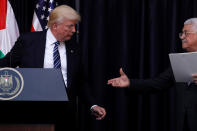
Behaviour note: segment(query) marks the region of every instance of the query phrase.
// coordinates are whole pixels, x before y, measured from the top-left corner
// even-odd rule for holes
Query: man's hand
[[[92,110],[92,115],[94,115],[95,116],[97,120],[101,120],[104,119],[105,115],[106,117],[106,112],[104,108],[97,105],[96,104],[93,108],[92,106],[91,112]]]
[[[196,85],[197,85],[197,73],[193,74],[192,73],[193,80]]]
[[[130,81],[127,76],[123,71],[121,67],[120,69],[120,77],[108,80],[108,83],[106,84],[110,84],[114,87],[124,88],[129,86],[130,85]]]

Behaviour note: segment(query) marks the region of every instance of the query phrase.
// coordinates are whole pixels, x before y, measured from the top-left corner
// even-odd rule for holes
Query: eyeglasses
[[[197,32],[189,32],[186,31],[179,33],[179,38],[182,38],[183,34],[186,38],[189,34],[196,34]]]

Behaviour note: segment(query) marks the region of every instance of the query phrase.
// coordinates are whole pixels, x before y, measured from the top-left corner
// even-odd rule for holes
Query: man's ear
[[[57,24],[55,22],[53,25],[52,23],[52,28],[55,29],[57,29]]]

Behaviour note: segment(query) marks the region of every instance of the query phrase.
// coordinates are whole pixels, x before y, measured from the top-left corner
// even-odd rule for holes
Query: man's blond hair
[[[74,20],[78,22],[82,19],[81,18],[79,14],[79,13],[69,6],[65,5],[62,5],[55,8],[55,9],[51,11],[49,18],[48,25],[48,27],[51,27],[54,23],[59,24],[65,21],[66,20]]]

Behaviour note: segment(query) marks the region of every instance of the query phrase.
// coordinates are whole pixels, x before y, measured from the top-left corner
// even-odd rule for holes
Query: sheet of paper
[[[192,52],[190,53],[173,53],[169,54],[169,56],[170,60],[174,75],[176,82],[191,82],[193,81],[192,76],[192,74],[197,73],[197,52]]]

